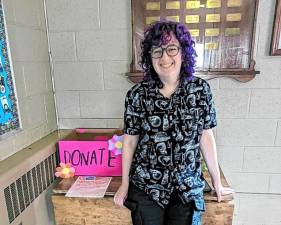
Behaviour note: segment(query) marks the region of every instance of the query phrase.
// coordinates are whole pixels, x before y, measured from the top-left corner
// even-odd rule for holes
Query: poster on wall
[[[0,139],[5,134],[11,131],[18,129],[20,126],[19,117],[16,98],[15,89],[13,81],[12,71],[11,64],[11,60],[9,52],[7,35],[5,23],[5,19],[3,9],[2,1],[0,0]]]

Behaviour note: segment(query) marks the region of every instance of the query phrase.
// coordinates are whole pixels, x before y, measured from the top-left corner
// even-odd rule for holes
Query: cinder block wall
[[[253,80],[246,83],[242,83],[227,79],[223,79],[212,81],[217,107],[219,121],[219,125],[216,130],[220,162],[236,190],[243,192],[270,193],[281,194],[281,85],[281,57],[277,57],[269,56],[269,52],[272,33],[273,22],[275,7],[275,0],[269,1],[261,0],[259,6],[257,22],[255,51],[256,67],[261,73]]]
[[[281,80],[281,57],[271,57],[269,53],[275,5],[275,0],[260,0],[257,22],[255,51],[256,67],[261,73],[253,80],[247,83],[243,83],[224,78],[210,81],[216,101],[219,125],[216,129],[216,137],[220,164],[226,176],[233,187],[237,191],[235,219],[233,224],[265,225],[280,224],[281,198]],[[58,104],[59,128],[92,127],[122,127],[124,95],[131,85],[125,78],[124,73],[128,71],[131,58],[131,51],[130,0],[47,0],[47,5],[52,54],[54,61],[55,91]],[[261,215],[256,215],[261,209],[265,212]]]
[[[47,11],[50,35],[50,43],[52,56],[54,63],[54,74],[57,105],[58,106],[59,128],[92,127],[121,127],[122,123],[124,98],[127,89],[131,86],[125,78],[125,73],[129,71],[129,66],[131,58],[131,33],[130,0],[124,0],[120,1],[112,0],[101,1],[97,0],[47,0]]]
[[[220,79],[212,82],[218,111],[219,124],[216,130],[216,137],[220,164],[224,172],[230,183],[238,193],[236,197],[236,212],[234,220],[234,224],[244,225],[281,224],[281,215],[278,213],[281,209],[281,109],[281,56],[277,57],[269,56],[276,0],[260,0],[259,5],[257,21],[255,52],[256,65],[256,69],[262,72],[253,80],[246,83],[242,83],[227,79]],[[263,209],[263,214],[256,213]]]
[[[15,153],[39,139],[52,131],[57,129],[55,109],[52,84],[50,72],[50,67],[48,55],[48,47],[45,22],[44,13],[43,0],[31,0],[27,1],[15,0],[2,0],[6,20],[13,66],[18,100],[22,123],[22,130],[15,135],[12,135],[1,141],[0,148],[0,161]]]

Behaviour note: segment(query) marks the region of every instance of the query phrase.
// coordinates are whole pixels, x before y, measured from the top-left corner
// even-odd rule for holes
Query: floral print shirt
[[[216,116],[215,107],[209,84],[204,80],[194,76],[191,80],[187,80],[179,84],[174,93],[168,98],[161,94],[156,84],[152,82],[142,82],[132,87],[127,93],[125,100],[124,127],[124,133],[131,135],[139,135],[139,139],[133,159],[130,171],[130,182],[148,194],[152,200],[156,201],[161,207],[165,208],[169,203],[171,193],[175,190],[177,190],[183,202],[194,201],[195,209],[198,212],[204,211],[204,200],[203,196],[204,182],[202,178],[200,159],[200,138],[204,129],[209,129],[216,126]],[[193,220],[198,220],[195,215]],[[194,224],[201,224],[194,221]]]

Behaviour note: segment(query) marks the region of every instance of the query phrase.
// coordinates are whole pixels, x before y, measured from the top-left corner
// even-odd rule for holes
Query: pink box
[[[116,155],[108,149],[108,140],[110,140],[114,134],[118,135],[122,135],[122,131],[114,129],[79,129],[74,131],[68,136],[63,140],[59,141],[59,150],[60,162],[71,163],[75,170],[75,175],[84,175],[107,176],[122,176],[122,154]]]

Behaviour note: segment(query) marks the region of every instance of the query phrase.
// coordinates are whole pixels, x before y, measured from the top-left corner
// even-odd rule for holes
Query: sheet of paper
[[[113,177],[105,177],[85,176],[79,176],[75,182],[68,191],[65,196],[68,197],[83,197],[96,198],[100,198],[104,197],[106,191],[109,185],[112,178]]]

